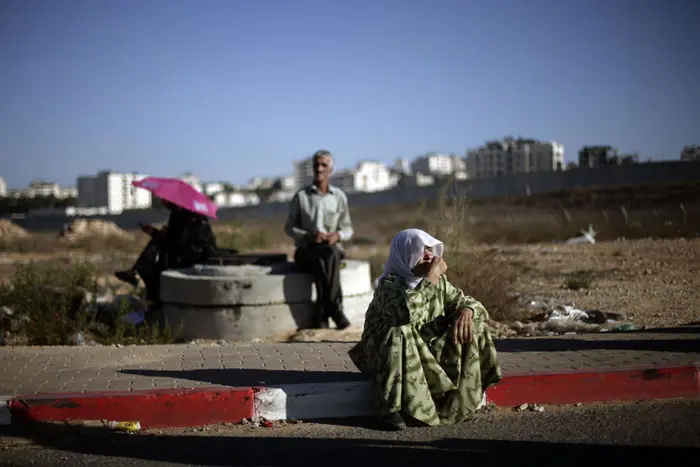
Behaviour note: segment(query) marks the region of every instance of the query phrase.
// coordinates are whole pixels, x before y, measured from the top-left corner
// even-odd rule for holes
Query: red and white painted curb
[[[0,424],[40,421],[94,420],[139,421],[143,428],[189,427],[220,423],[237,423],[244,419],[259,417],[269,420],[307,420],[364,416],[373,415],[373,386],[367,381],[312,384],[294,384],[271,387],[212,387],[145,391],[45,394],[0,398]],[[501,382],[488,390],[488,400],[498,406],[517,406],[523,403],[545,404],[562,404],[659,399],[700,398],[700,366],[690,365],[679,367],[627,370],[612,369],[606,370],[561,372],[554,374],[512,374],[505,376]]]

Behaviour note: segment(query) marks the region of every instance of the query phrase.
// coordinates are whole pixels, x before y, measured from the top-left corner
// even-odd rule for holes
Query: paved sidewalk
[[[29,395],[40,393],[67,393],[101,391],[130,391],[177,388],[194,388],[213,385],[239,387],[285,385],[289,384],[364,381],[364,377],[358,373],[346,354],[352,343],[293,343],[261,345],[244,344],[105,347],[0,347],[0,396]],[[645,332],[611,333],[503,340],[497,342],[501,363],[505,376],[581,372],[611,369],[623,370],[663,368],[691,365],[700,361],[700,326]]]

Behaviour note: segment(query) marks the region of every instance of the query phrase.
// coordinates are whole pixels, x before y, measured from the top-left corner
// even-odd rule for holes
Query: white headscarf
[[[418,263],[423,256],[425,247],[429,247],[433,249],[433,253],[438,256],[442,256],[444,251],[444,247],[443,243],[420,229],[407,229],[400,232],[392,239],[389,256],[384,266],[384,270],[379,280],[391,274],[397,275],[403,278],[411,289],[415,288],[423,278],[414,275],[411,271]]]

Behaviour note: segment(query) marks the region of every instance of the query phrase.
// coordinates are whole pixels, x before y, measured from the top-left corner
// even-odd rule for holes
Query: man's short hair
[[[317,158],[324,157],[328,157],[330,160],[330,164],[332,167],[333,163],[333,156],[330,151],[323,149],[322,149],[315,152],[312,157],[312,160],[316,160]]]

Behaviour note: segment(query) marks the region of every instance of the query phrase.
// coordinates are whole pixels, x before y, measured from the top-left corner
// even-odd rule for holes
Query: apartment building
[[[681,152],[680,159],[682,161],[700,161],[700,145],[693,145],[689,146],[685,146]]]
[[[362,161],[357,164],[356,168],[339,171],[332,174],[330,179],[330,183],[335,186],[348,193],[357,192],[371,192],[384,191],[389,189],[396,185],[398,179],[385,164],[377,161]]]
[[[484,178],[499,177],[509,173],[553,171],[565,170],[564,157],[564,149],[562,144],[552,141],[543,142],[532,139],[516,138],[506,138],[500,141],[487,141],[484,146],[467,152],[467,169],[470,178]]]
[[[409,160],[405,158],[396,158],[394,164],[393,168],[396,173],[404,175],[411,175],[411,164]]]
[[[208,196],[212,196],[220,192],[224,192],[227,185],[221,182],[211,182],[203,184],[203,193]]]
[[[147,177],[143,174],[133,173],[120,173],[109,171],[101,171],[95,176],[82,176],[77,178],[77,208],[99,208],[106,207],[109,214],[118,214],[126,210],[149,208],[152,204],[151,193],[147,190],[134,187],[132,183]]]
[[[586,168],[591,168],[614,165],[624,165],[639,163],[639,157],[637,153],[623,154],[619,154],[618,151],[610,146],[585,146],[579,150],[579,167]]]
[[[256,205],[260,203],[260,198],[257,194],[248,192],[238,191],[232,192],[220,192],[213,195],[213,202],[219,207],[237,207],[251,205]]]
[[[310,184],[313,180],[313,158],[309,157],[309,158],[302,160],[294,162],[294,182],[296,189],[300,189]]]
[[[5,197],[18,199],[21,198],[43,198],[52,197],[59,199],[75,198],[77,195],[77,189],[72,187],[61,187],[57,183],[38,180],[32,181],[26,189],[7,190],[4,180],[0,179],[0,197]]]
[[[428,153],[416,158],[411,165],[412,172],[436,176],[449,176],[455,174],[462,173],[467,171],[466,162],[458,155],[452,154]]]
[[[190,185],[198,191],[203,192],[204,187],[199,177],[191,172],[187,172],[175,177]]]
[[[600,145],[598,146],[585,146],[580,149],[578,155],[579,167],[584,168],[593,168],[608,165],[614,165],[618,163],[618,157],[617,150],[608,145]]]

